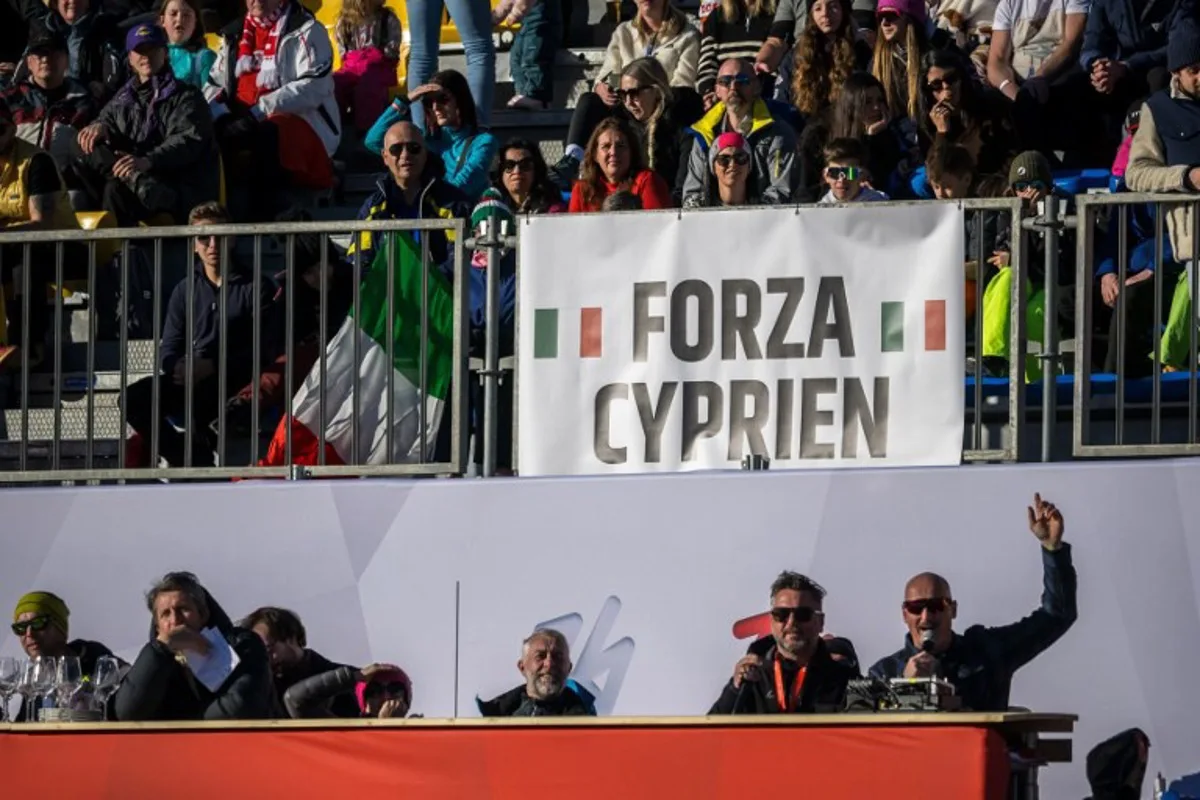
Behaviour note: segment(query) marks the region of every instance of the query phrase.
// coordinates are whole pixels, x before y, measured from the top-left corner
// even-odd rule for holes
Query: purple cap
[[[168,39],[166,33],[160,26],[151,24],[138,24],[130,29],[126,37],[125,47],[127,52],[131,52],[142,46],[168,47]]]

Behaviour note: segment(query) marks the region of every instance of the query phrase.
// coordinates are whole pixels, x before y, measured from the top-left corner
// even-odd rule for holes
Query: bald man
[[[928,571],[912,577],[906,585],[901,614],[908,629],[904,648],[878,661],[868,673],[882,679],[938,676],[952,683],[965,708],[977,711],[1001,711],[1008,708],[1012,675],[1059,639],[1076,620],[1076,573],[1072,564],[1070,545],[1062,541],[1065,526],[1061,511],[1035,493],[1034,505],[1027,508],[1029,528],[1042,547],[1043,589],[1041,606],[1020,621],[1000,627],[973,626],[961,635],[952,631],[958,608],[946,578]]]

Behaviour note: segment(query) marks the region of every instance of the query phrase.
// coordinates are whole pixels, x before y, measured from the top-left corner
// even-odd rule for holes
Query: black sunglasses
[[[395,697],[401,697],[407,701],[407,688],[405,684],[400,682],[390,682],[386,683],[376,682],[371,682],[364,690],[364,699],[373,699],[380,696]]]
[[[446,92],[433,92],[425,95],[424,99],[431,104],[444,104],[449,102],[451,98],[450,94]]]
[[[901,19],[901,14],[894,11],[888,10],[877,13],[877,19],[881,22],[897,23]]]
[[[500,165],[502,173],[507,173],[516,170],[523,172],[532,171],[534,167],[534,160],[530,157],[526,157],[515,160],[509,159],[502,160]]]
[[[747,153],[739,151],[734,153],[727,153],[716,156],[715,160],[716,164],[723,168],[728,168],[731,164],[735,164],[741,166],[749,163],[750,158]]]
[[[1032,189],[1042,192],[1047,192],[1047,185],[1041,180],[1035,180],[1031,181],[1017,181],[1012,184],[1015,191],[1020,192]]]
[[[717,85],[727,88],[733,85],[744,86],[750,84],[750,77],[744,74],[738,74],[736,75],[727,75],[719,76],[716,80]]]
[[[808,623],[822,613],[822,612],[807,606],[800,606],[796,607],[773,607],[770,612],[771,616],[776,622],[785,623],[789,617],[794,616],[798,623]]]
[[[49,616],[38,616],[29,620],[18,622],[14,622],[11,626],[13,633],[19,637],[24,636],[29,629],[36,631],[40,631],[46,628],[50,621]]]
[[[651,87],[640,86],[632,89],[619,89],[615,92],[619,99],[625,102],[632,100],[638,96],[642,92]]]
[[[945,597],[934,597],[932,598],[922,599],[907,601],[903,601],[903,609],[909,614],[915,616],[920,616],[923,612],[928,611],[935,614],[944,612],[950,605],[950,599]]]
[[[421,143],[412,141],[402,142],[393,143],[388,149],[388,153],[394,157],[398,158],[402,153],[407,152],[411,155],[418,155],[423,152],[424,147]]]
[[[938,93],[950,89],[961,81],[959,75],[950,74],[945,76],[941,79],[937,79],[930,81],[927,85],[928,90],[932,93]]]

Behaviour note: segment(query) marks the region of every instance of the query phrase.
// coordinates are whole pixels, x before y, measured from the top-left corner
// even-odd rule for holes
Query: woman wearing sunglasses
[[[752,150],[744,136],[737,132],[727,132],[717,137],[709,151],[709,169],[706,174],[702,193],[689,196],[688,208],[699,207],[744,206],[761,204],[761,198],[756,196],[753,182],[749,180],[752,169]]]
[[[610,117],[601,122],[592,135],[585,152],[579,179],[573,187],[569,207],[570,212],[599,212],[605,199],[609,194],[626,189],[640,198],[644,209],[671,208],[670,190],[660,176],[648,169],[636,135],[629,123],[619,117]]]
[[[284,695],[284,704],[289,715],[296,719],[329,718],[335,716],[332,710],[332,701],[337,696],[352,693],[356,698],[361,718],[403,718],[409,716],[412,700],[412,684],[406,673],[399,667],[392,664],[373,663],[360,670],[345,666],[312,676],[293,685]]]
[[[892,116],[916,119],[919,113],[921,76],[921,59],[929,48],[927,34],[927,8],[924,0],[880,0],[877,7],[878,31],[874,51],[871,72],[883,85]]]
[[[668,76],[660,63],[651,58],[641,58],[630,63],[623,71],[618,92],[624,111],[631,120],[631,126],[637,134],[642,146],[648,168],[658,174],[672,190],[673,202],[679,204],[678,177],[680,161],[689,144],[683,126],[679,123],[675,90],[669,85]]]
[[[409,119],[412,115],[412,104],[419,102],[424,112],[420,124],[428,151],[442,159],[445,182],[464,192],[473,203],[489,187],[489,172],[498,144],[494,136],[479,124],[476,106],[465,77],[457,71],[448,70],[435,74],[428,83],[414,89],[408,98],[397,97],[372,126],[363,143],[373,153],[380,154],[385,134],[395,123]]]
[[[967,60],[953,51],[931,51],[922,60],[922,112],[919,118],[919,139],[922,155],[927,157],[935,142],[961,146],[970,153],[978,175],[985,176],[1003,173],[1017,150],[1015,132],[1006,102],[999,95],[983,93]]]
[[[537,146],[526,139],[514,138],[507,141],[501,149],[498,165],[493,180],[493,186],[500,194],[501,200],[516,214],[539,214],[564,212],[566,207],[557,188],[548,179],[548,168]]]

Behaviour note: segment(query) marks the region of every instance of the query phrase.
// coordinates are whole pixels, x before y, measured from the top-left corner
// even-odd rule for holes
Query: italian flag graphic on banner
[[[331,465],[353,464],[353,393],[356,374],[359,393],[358,464],[412,463],[421,460],[422,405],[427,459],[431,456],[453,376],[453,287],[436,267],[428,273],[428,336],[425,398],[420,391],[422,262],[419,249],[409,233],[390,233],[383,238],[361,286],[359,314],[349,313],[339,331],[327,345],[325,379],[322,385],[319,362],[315,364],[293,400],[293,416],[281,419],[261,466],[286,466],[286,433],[291,426],[293,464],[318,465],[321,396],[325,399],[325,463]],[[387,281],[391,250],[394,254],[393,314],[387,314]],[[393,409],[393,451],[387,452],[387,402]],[[393,360],[388,363],[386,342],[393,341]],[[387,391],[389,371],[393,377],[393,390],[389,399]]]

